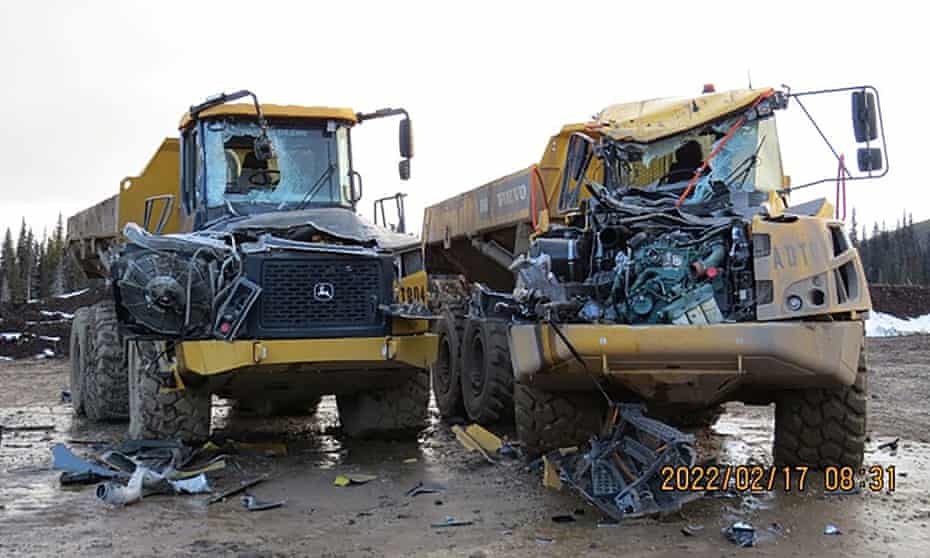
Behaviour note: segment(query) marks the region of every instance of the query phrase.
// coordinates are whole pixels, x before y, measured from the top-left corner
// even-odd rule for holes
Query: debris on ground
[[[460,425],[451,426],[451,429],[460,443],[465,449],[478,452],[490,463],[496,463],[492,456],[502,447],[503,443],[501,439],[477,424],[472,424],[463,429]]]
[[[125,486],[115,481],[108,481],[97,485],[96,492],[96,497],[105,503],[113,505],[129,505],[138,502],[142,497],[142,491],[143,483],[147,470],[142,467],[138,467]]]
[[[696,536],[704,529],[704,525],[694,524],[690,524],[690,523],[681,528],[682,533],[687,536]]]
[[[895,438],[894,440],[882,443],[877,446],[877,450],[888,449],[892,451],[897,451],[900,439],[901,438]]]
[[[842,533],[839,527],[831,523],[830,523],[825,526],[824,531],[824,535],[841,535]]]
[[[268,476],[261,476],[250,480],[241,482],[239,486],[227,490],[213,497],[206,501],[206,505],[211,505],[224,500],[229,497],[243,492],[256,485],[267,480]]]
[[[724,536],[731,542],[741,547],[754,547],[756,540],[756,535],[754,527],[750,523],[740,521],[733,524],[723,530]]]
[[[87,473],[91,473],[103,478],[114,478],[122,475],[121,473],[89,462],[78,457],[67,447],[59,443],[52,447],[53,463],[53,468],[76,474]]]
[[[432,528],[440,528],[451,527],[466,526],[473,525],[473,521],[467,520],[457,520],[451,516],[447,516],[443,521],[434,523],[430,523]]]
[[[249,511],[262,511],[281,507],[287,502],[285,500],[270,502],[260,501],[253,496],[247,494],[242,496],[240,500],[244,507]]]
[[[564,483],[577,491],[588,501],[615,520],[676,511],[686,502],[699,498],[703,494],[696,492],[663,490],[660,472],[664,467],[692,467],[695,462],[694,437],[644,415],[645,405],[624,403],[615,405],[611,422],[613,426],[605,436],[592,438],[586,452],[553,451],[545,456],[544,485],[554,487]]]
[[[569,523],[577,521],[574,516],[569,514],[560,514],[552,516],[551,520],[556,523]]]
[[[335,486],[342,487],[353,485],[358,485],[367,483],[378,478],[376,475],[362,474],[349,474],[345,475],[340,475],[336,477],[333,483]]]
[[[419,482],[404,494],[409,497],[414,497],[421,494],[439,493],[447,489],[443,486],[438,484],[425,483]]]

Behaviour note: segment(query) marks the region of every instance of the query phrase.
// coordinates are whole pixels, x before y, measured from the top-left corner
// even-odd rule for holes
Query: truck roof
[[[663,98],[610,105],[597,114],[594,121],[583,124],[574,124],[563,127],[562,132],[584,131],[597,131],[616,140],[647,143],[689,130],[751,105],[756,99],[772,90],[769,88],[757,88],[753,89],[739,89],[723,92],[706,94],[691,98]]]
[[[356,112],[348,108],[339,108],[316,106],[281,105],[271,104],[261,104],[262,109],[265,116],[270,118],[321,119],[333,119],[347,121],[353,123],[357,122]],[[224,104],[209,108],[199,113],[199,118],[214,116],[256,116],[254,104],[238,103],[236,104]],[[189,112],[185,112],[179,125],[179,129],[184,129],[193,122]]]

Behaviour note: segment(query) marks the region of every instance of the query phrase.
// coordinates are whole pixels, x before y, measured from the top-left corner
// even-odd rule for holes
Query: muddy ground
[[[236,456],[234,466],[210,475],[213,487],[223,489],[246,477],[266,472],[271,478],[251,491],[262,500],[287,499],[284,508],[247,513],[236,498],[207,507],[202,496],[154,496],[126,508],[109,508],[96,501],[92,487],[62,489],[50,464],[50,447],[57,442],[120,439],[126,425],[95,426],[72,418],[70,405],[60,401],[68,380],[66,363],[60,360],[0,362],[0,423],[8,426],[52,424],[54,431],[5,431],[0,448],[0,556],[413,556],[809,556],[924,556],[930,543],[930,377],[930,337],[918,336],[870,341],[873,371],[868,464],[895,465],[897,477],[895,493],[863,491],[851,496],[824,496],[820,479],[810,477],[806,491],[749,494],[728,498],[706,498],[687,504],[681,513],[661,519],[640,519],[609,527],[598,527],[599,513],[572,494],[543,489],[538,476],[514,460],[491,466],[460,448],[447,427],[435,421],[416,443],[358,443],[339,436],[333,400],[325,399],[316,418],[263,419],[238,414],[223,402],[215,406],[214,434],[239,440],[287,442],[287,457]],[[701,433],[702,458],[716,457],[722,463],[771,462],[772,409],[732,405],[712,430]],[[752,549],[737,548],[722,537],[720,530],[738,519],[754,524],[760,541]],[[357,472],[379,476],[367,484],[342,488],[332,485],[336,475]],[[445,484],[445,493],[408,498],[403,494],[419,481]],[[474,522],[467,527],[430,528],[447,516]],[[552,515],[576,513],[577,522],[553,524]],[[900,437],[899,450],[876,449],[879,443]],[[823,535],[828,522],[840,527],[842,536]],[[689,524],[704,526],[693,536],[685,536],[681,529]],[[89,446],[72,445],[79,454]]]

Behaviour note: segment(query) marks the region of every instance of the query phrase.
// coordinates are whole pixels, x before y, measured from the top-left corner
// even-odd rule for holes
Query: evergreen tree
[[[0,249],[0,283],[0,302],[11,302],[13,291],[16,287],[18,276],[18,272],[16,268],[16,255],[12,237],[11,230],[7,227],[2,246]]]
[[[856,210],[853,206],[851,213],[851,220],[849,230],[849,236],[851,241],[853,245],[857,247],[861,244],[858,235],[858,225],[856,217]]]

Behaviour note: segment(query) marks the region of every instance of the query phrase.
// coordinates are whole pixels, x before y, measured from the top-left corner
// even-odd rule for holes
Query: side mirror
[[[398,164],[398,168],[399,176],[401,180],[408,180],[410,177],[410,159],[402,159]]]
[[[855,91],[851,93],[852,105],[852,117],[854,129],[855,139],[857,143],[876,140],[878,136],[877,118],[875,97],[873,93],[868,91]]]
[[[349,178],[350,178],[351,200],[352,204],[356,203],[362,199],[363,191],[362,176],[356,171],[351,171]]]
[[[878,148],[859,148],[857,151],[857,158],[858,168],[860,172],[866,172],[870,173],[882,170],[883,164],[882,151]]]
[[[400,156],[405,159],[409,159],[413,157],[414,152],[413,141],[412,124],[410,118],[403,118],[399,124],[399,144]]]

